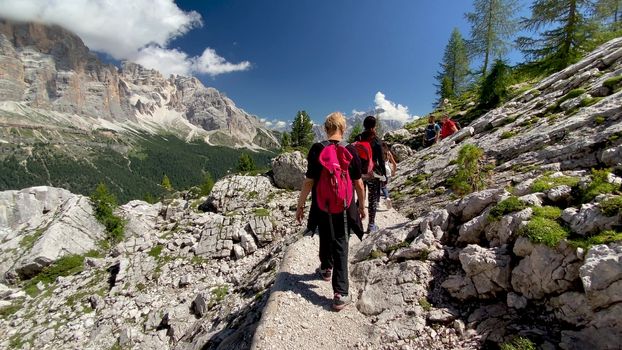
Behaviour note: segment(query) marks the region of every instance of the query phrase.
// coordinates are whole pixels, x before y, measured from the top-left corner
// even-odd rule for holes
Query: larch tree
[[[459,30],[455,27],[444,52],[443,60],[441,64],[441,71],[437,73],[436,78],[438,82],[437,88],[437,93],[441,102],[446,98],[454,98],[458,96],[463,92],[466,85],[469,72],[469,61],[466,44]]]
[[[313,131],[313,125],[310,117],[305,110],[301,111],[298,111],[292,125],[292,129],[290,135],[290,141],[292,147],[297,148],[308,149],[313,143],[314,136]]]
[[[482,76],[485,77],[491,60],[496,59],[502,59],[507,52],[508,48],[508,44],[518,28],[518,23],[515,19],[515,14],[518,9],[518,5],[517,0],[473,0],[474,12],[467,13],[465,16],[471,26],[471,37],[468,41],[468,49],[472,56],[477,57],[483,57],[483,64],[481,72]]]
[[[517,39],[518,46],[529,60],[536,61],[543,71],[560,70],[574,62],[582,53],[583,46],[586,42],[587,20],[585,14],[591,4],[591,0],[535,0],[531,7],[531,18],[524,18],[521,22],[526,30],[537,31],[543,30],[537,38],[521,37]]]

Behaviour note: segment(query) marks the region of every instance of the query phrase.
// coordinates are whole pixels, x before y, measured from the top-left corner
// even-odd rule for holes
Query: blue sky
[[[404,119],[413,115],[421,116],[431,111],[435,96],[434,76],[439,68],[445,46],[454,27],[459,28],[464,37],[468,37],[470,28],[463,15],[472,9],[472,0],[191,0],[76,0],[70,1],[0,0],[0,17],[61,25],[79,35],[90,49],[100,53],[108,62],[133,61],[168,74],[196,75],[206,85],[218,88],[248,112],[270,120],[292,120],[298,110],[305,110],[319,123],[327,113],[337,110],[350,114],[354,110],[367,111],[377,106],[382,106],[393,119]],[[529,0],[519,0],[523,5],[519,15],[528,15]],[[521,60],[521,55],[514,51],[509,56],[511,64]]]
[[[212,0],[199,3],[195,1],[176,1],[183,10],[195,10],[203,16],[205,24],[202,28],[193,30],[172,42],[171,46],[180,48],[193,55],[199,55],[205,46],[212,47],[230,62],[250,61],[252,69],[215,76],[199,76],[204,83],[223,91],[245,110],[265,118],[291,119],[299,109],[307,110],[314,120],[318,121],[331,111],[338,110],[349,113],[354,109],[367,110],[373,107],[375,94],[380,91],[391,101],[407,106],[412,115],[422,115],[430,111],[435,97],[434,77],[439,67],[444,48],[454,27],[458,27],[465,37],[470,29],[463,14],[473,8],[470,0],[446,0],[424,1],[402,0],[378,1],[369,0],[321,1],[299,0],[248,1],[242,0]],[[512,61],[521,60],[520,55],[516,52],[511,55]]]

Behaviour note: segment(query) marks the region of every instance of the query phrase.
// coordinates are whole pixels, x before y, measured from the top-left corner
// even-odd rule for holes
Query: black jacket
[[[364,131],[364,132],[356,136],[355,140],[358,141],[367,140],[370,142],[372,150],[372,155],[374,163],[374,171],[379,174],[386,176],[386,170],[381,141],[374,135],[373,135],[368,131]]]

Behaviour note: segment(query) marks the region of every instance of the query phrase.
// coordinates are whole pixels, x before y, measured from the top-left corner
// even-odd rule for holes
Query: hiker
[[[364,187],[361,177],[361,165],[356,150],[352,145],[344,146],[342,142],[346,126],[345,116],[338,112],[334,112],[327,117],[324,124],[324,128],[328,137],[326,141],[314,144],[307,155],[308,165],[306,175],[298,201],[296,218],[300,224],[304,214],[304,208],[307,196],[311,192],[312,198],[307,229],[313,232],[317,226],[319,233],[319,251],[320,265],[318,272],[325,281],[331,280],[334,294],[332,308],[339,311],[352,301],[349,292],[348,267],[348,243],[350,230],[362,238],[363,233],[361,219],[365,217],[365,208]],[[353,195],[355,190],[358,200],[358,206]],[[335,195],[334,189],[341,194]]]
[[[389,182],[391,177],[396,175],[397,168],[397,164],[395,160],[387,143],[383,141],[382,144],[383,154],[383,158],[385,162],[386,172],[386,181],[382,183],[381,190],[385,200],[386,206],[389,210],[392,206],[391,199],[390,199],[387,187],[388,182]]]
[[[368,116],[363,120],[364,131],[360,134],[356,136],[354,146],[356,147],[364,169],[363,179],[368,192],[368,227],[367,232],[371,233],[378,230],[375,220],[378,205],[380,198],[381,182],[386,182],[386,170],[381,143],[376,134],[376,125],[377,119],[373,116]],[[371,149],[371,160],[368,153]],[[368,164],[367,168],[365,170],[365,164]]]
[[[440,134],[440,139],[442,139],[446,138],[450,136],[459,130],[459,126],[458,125],[455,121],[451,120],[448,115],[444,115],[442,118],[442,122]]]
[[[434,144],[438,141],[441,129],[441,127],[435,122],[435,118],[431,115],[428,119],[428,123],[425,130],[424,134],[423,143],[424,147],[428,147]]]

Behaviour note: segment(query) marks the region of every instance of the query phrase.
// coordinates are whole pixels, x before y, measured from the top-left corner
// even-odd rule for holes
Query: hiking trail
[[[359,348],[378,348],[379,334],[372,334],[373,326],[371,319],[358,311],[356,305],[358,298],[358,287],[350,276],[350,294],[352,298],[352,303],[338,313],[331,309],[333,294],[331,282],[322,280],[316,271],[319,266],[319,238],[316,234],[314,237],[303,237],[289,247],[282,262],[259,325],[255,333],[251,349],[257,350],[280,349],[298,349],[329,350]],[[380,229],[405,223],[409,220],[394,209],[387,209],[381,204],[377,213],[376,221]],[[355,235],[351,235],[349,247],[349,272],[352,273],[352,258],[362,243]],[[369,235],[365,235],[364,240],[369,239]]]

